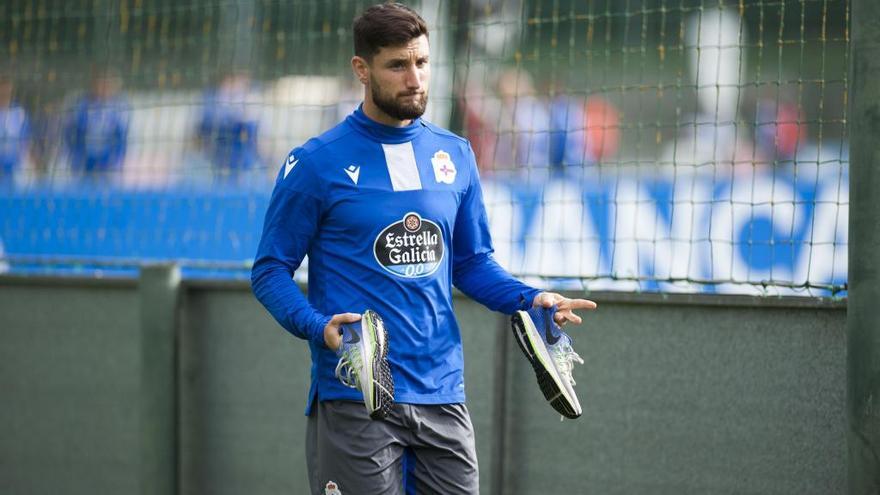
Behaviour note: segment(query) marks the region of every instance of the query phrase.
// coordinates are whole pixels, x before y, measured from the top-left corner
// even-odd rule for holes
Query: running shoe
[[[388,415],[393,404],[394,386],[387,358],[388,350],[388,336],[382,320],[376,312],[367,309],[360,321],[341,325],[340,330],[342,341],[337,353],[339,360],[335,372],[338,379],[346,386],[361,390],[366,408],[372,419],[383,419]]]
[[[573,419],[579,417],[583,412],[573,387],[576,383],[571,375],[575,362],[583,364],[583,360],[572,348],[570,338],[553,319],[557,309],[554,305],[552,308],[535,307],[525,311],[518,311],[511,317],[512,329],[520,348],[533,366],[540,389],[553,408],[564,416]]]

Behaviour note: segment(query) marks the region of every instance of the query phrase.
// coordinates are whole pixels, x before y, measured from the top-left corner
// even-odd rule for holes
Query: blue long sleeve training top
[[[252,285],[255,295],[281,325],[293,335],[308,340],[312,356],[311,385],[306,415],[314,398],[363,400],[359,391],[342,385],[333,374],[338,358],[324,343],[323,330],[333,314],[373,309],[383,318],[389,335],[389,361],[395,385],[395,401],[403,403],[436,404],[465,402],[461,334],[453,313],[452,285],[492,310],[509,313],[529,306],[539,291],[513,278],[495,262],[474,154],[466,140],[418,118],[404,128],[385,126],[369,119],[360,108],[335,127],[292,151],[281,167],[269,205],[252,274]],[[308,254],[308,300],[291,277]]]

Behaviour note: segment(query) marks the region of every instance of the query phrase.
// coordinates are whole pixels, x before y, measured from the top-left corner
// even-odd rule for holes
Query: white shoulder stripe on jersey
[[[422,187],[411,141],[400,144],[382,144],[387,166],[392,185],[393,191],[399,191],[420,190]]]
[[[288,156],[285,166],[284,178],[286,178],[294,167],[295,167],[299,160],[295,158],[296,157],[292,154]]]

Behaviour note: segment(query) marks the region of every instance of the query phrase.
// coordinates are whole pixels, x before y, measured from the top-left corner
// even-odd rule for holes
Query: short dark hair
[[[355,55],[359,56],[369,61],[384,47],[391,46],[399,46],[423,35],[428,36],[428,29],[426,23],[417,12],[402,4],[389,2],[372,6],[368,8],[354,20],[353,27]]]

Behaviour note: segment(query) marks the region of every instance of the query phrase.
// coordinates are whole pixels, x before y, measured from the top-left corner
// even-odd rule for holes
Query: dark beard
[[[380,92],[377,84],[372,80],[371,89],[371,94],[373,102],[379,109],[389,116],[399,120],[409,120],[421,117],[425,112],[427,101],[427,93],[422,93],[420,98],[413,103],[403,104],[399,103],[393,96],[387,98]]]

